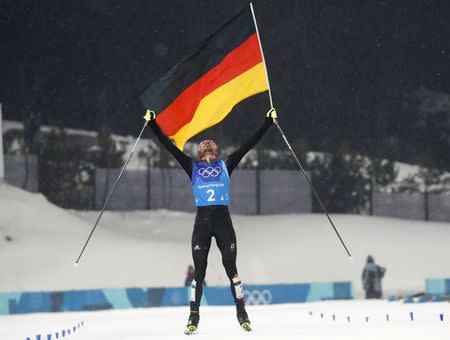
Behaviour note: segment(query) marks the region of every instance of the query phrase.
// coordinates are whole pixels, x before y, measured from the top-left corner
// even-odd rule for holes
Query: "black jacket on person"
[[[366,298],[382,298],[382,291],[381,280],[384,276],[386,269],[378,265],[373,262],[368,261],[365,266],[363,270],[362,277],[363,288],[366,293]]]

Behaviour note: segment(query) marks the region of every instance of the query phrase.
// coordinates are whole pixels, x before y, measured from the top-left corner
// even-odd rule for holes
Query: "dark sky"
[[[327,148],[337,140],[355,144],[370,144],[367,139],[394,137],[398,138],[411,133],[405,126],[405,99],[420,87],[450,93],[450,3],[446,1],[255,1],[254,5],[261,32],[275,105],[288,134],[294,139],[304,139],[314,148]],[[237,0],[210,1],[138,1],[96,0],[60,1],[2,0],[1,4],[0,25],[1,52],[0,57],[0,99],[4,104],[5,119],[23,119],[31,109],[41,111],[44,118],[50,124],[60,123],[72,127],[95,129],[106,123],[113,132],[136,134],[141,124],[142,108],[136,97],[141,90],[163,74],[201,41],[249,2]],[[244,111],[249,119],[241,121],[244,131],[251,130],[268,105],[266,95],[260,95],[237,107],[233,117]]]

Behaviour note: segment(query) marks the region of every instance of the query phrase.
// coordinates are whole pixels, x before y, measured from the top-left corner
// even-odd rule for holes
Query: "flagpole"
[[[331,225],[350,259],[351,259],[351,255],[347,247],[339,233],[336,227],[328,213],[323,203],[312,184],[298,158],[291,146],[279,124],[276,118],[274,121],[280,133],[286,144],[292,153],[298,165],[306,179],[313,193]],[[268,73],[263,50],[258,28],[256,18],[253,7],[252,3],[250,3],[250,6],[253,18],[259,45],[263,61],[266,77],[270,102],[271,109],[274,109],[269,79]]]
[[[250,7],[252,14],[256,31],[257,36],[261,54],[262,56],[263,63],[268,87],[268,91],[271,109],[273,109],[274,108],[273,103],[269,78],[264,54],[260,37],[257,22],[252,3],[250,1]]]

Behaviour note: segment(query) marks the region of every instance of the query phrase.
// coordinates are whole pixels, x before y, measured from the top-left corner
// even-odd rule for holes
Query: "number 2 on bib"
[[[205,192],[209,194],[210,194],[210,195],[207,200],[209,202],[216,201],[215,197],[214,199],[214,194],[215,194],[214,190],[210,189]]]

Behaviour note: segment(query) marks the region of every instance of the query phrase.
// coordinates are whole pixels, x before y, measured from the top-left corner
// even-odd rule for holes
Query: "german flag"
[[[258,39],[250,8],[246,8],[221,27],[204,41],[198,50],[180,61],[164,76],[141,93],[139,98],[146,108],[153,110],[158,114],[156,121],[162,130],[174,141],[178,148],[183,149],[185,142],[198,133],[222,121],[237,103],[251,96],[268,90],[268,85]]]

